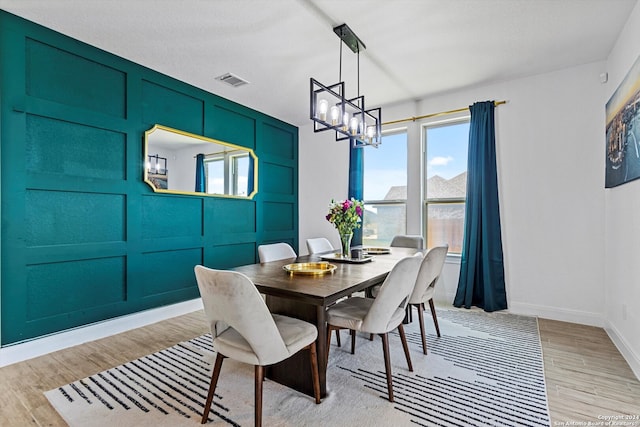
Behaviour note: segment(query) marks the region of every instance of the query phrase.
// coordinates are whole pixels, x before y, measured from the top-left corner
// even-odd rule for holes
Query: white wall
[[[640,253],[640,179],[605,191],[605,221],[606,251],[605,278],[603,285],[605,292],[604,304],[608,322],[607,329],[610,335],[639,378],[640,376],[640,316],[638,308],[640,301],[640,263],[637,258]],[[607,61],[607,70],[609,74],[609,82],[606,88],[606,92],[600,102],[604,106],[640,54],[640,4],[637,4],[610,55]]]
[[[345,142],[336,142],[334,134],[327,132],[314,134],[312,124],[299,128],[299,247],[296,251],[300,254],[307,254],[306,238],[327,237],[335,248],[340,248],[339,236],[333,225],[325,219],[331,199],[337,200],[347,198],[348,191],[349,145]]]

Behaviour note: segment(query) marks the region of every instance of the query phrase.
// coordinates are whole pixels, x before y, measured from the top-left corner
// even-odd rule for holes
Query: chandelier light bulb
[[[350,117],[348,112],[345,112],[343,116],[343,122],[342,120],[343,127],[343,131],[347,131],[349,125]]]
[[[338,122],[338,120],[340,113],[340,109],[336,106],[335,105],[331,107],[330,112],[331,120],[331,124],[335,126]]]
[[[372,140],[375,134],[375,127],[373,126],[368,126],[367,129],[367,137],[370,143],[371,143]]]
[[[327,114],[328,108],[328,101],[324,99],[321,99],[318,104],[318,111],[320,120],[325,121],[326,121]]]
[[[359,121],[357,117],[352,117],[350,121],[350,124],[351,134],[354,135],[356,134],[358,129],[359,123]]]

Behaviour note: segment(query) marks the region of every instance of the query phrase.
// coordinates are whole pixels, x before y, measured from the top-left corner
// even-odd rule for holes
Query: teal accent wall
[[[1,218],[0,345],[5,345],[131,313],[199,297],[192,267],[200,263],[217,269],[257,262],[258,244],[285,241],[298,248],[298,129],[294,126],[169,77],[0,10],[0,152]],[[156,123],[253,149],[258,157],[258,194],[251,200],[154,193],[143,181],[143,134]]]

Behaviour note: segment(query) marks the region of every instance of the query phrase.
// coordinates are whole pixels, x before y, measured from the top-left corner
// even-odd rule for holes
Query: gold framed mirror
[[[258,159],[253,150],[248,148],[156,124],[144,133],[144,181],[157,193],[200,195],[250,199],[258,192]]]

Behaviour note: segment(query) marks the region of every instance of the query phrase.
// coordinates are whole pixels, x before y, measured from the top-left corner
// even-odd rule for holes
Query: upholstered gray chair
[[[293,258],[297,258],[297,255],[295,251],[289,244],[285,243],[276,243],[272,244],[258,245],[258,251],[260,263],[262,263],[284,259]]]
[[[194,269],[206,316],[213,338],[213,348],[217,353],[206,402],[201,421],[202,425],[207,422],[223,359],[227,357],[255,366],[255,425],[260,427],[262,419],[262,393],[264,374],[264,366],[272,365],[286,359],[304,349],[309,349],[315,399],[315,403],[320,403],[320,390],[316,349],[317,329],[314,325],[298,319],[270,313],[254,284],[247,276],[237,272],[210,269],[199,264]]]
[[[421,250],[424,249],[424,238],[419,235],[397,235],[393,237],[390,246],[393,247],[403,247],[419,249]]]
[[[425,254],[418,272],[415,286],[412,294],[409,299],[409,307],[416,306],[418,310],[418,316],[420,325],[423,353],[427,354],[426,340],[425,335],[424,317],[423,313],[425,309],[424,302],[429,303],[438,338],[441,336],[437,319],[433,298],[436,283],[442,271],[448,250],[448,244],[443,246],[433,247]]]
[[[412,248],[420,250],[424,250],[424,238],[419,235],[395,235],[392,239],[390,246],[393,247],[399,247]],[[374,285],[368,291],[371,296],[375,297],[378,293],[379,289],[379,285]]]
[[[372,334],[379,334],[382,340],[389,401],[394,401],[389,351],[388,333],[397,328],[399,332],[408,366],[410,371],[414,371],[412,365],[402,321],[405,316],[405,309],[415,284],[417,273],[423,257],[405,257],[394,266],[381,286],[376,299],[357,297],[349,298],[339,302],[328,309],[327,314],[328,329],[327,334],[327,359],[328,361],[330,337],[333,330],[346,329]],[[352,334],[352,351],[355,344],[355,334]]]
[[[329,252],[335,250],[331,244],[328,239],[321,237],[319,238],[310,238],[306,240],[306,244],[310,255],[314,255],[313,254]]]

